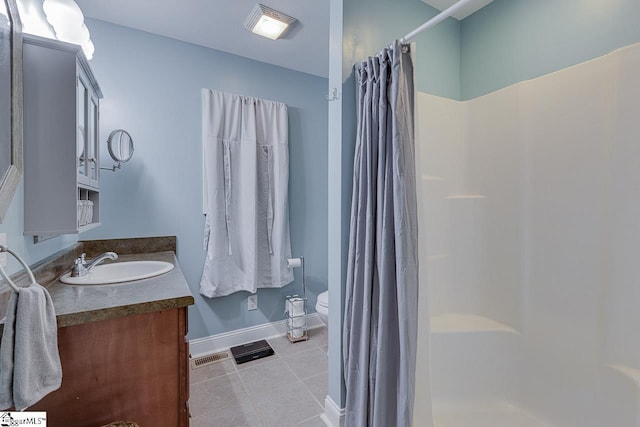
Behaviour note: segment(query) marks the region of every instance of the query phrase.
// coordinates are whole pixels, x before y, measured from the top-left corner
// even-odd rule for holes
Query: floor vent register
[[[191,369],[194,369],[202,367],[218,362],[230,359],[230,354],[226,351],[216,353],[202,356],[201,356],[191,360]]]

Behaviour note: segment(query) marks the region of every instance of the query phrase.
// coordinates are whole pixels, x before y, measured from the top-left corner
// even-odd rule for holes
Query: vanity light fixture
[[[44,0],[42,5],[48,22],[53,27],[57,39],[66,42],[76,44],[81,46],[84,53],[88,60],[92,59],[95,48],[90,38],[90,34],[88,29],[84,22],[84,16],[79,6],[72,0]]]
[[[266,6],[260,4],[256,4],[252,11],[245,21],[245,27],[254,33],[273,40],[278,39],[296,19]]]

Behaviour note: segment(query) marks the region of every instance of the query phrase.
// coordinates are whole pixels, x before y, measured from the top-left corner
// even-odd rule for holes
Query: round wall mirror
[[[111,132],[107,142],[110,155],[115,162],[124,163],[130,160],[134,152],[134,144],[131,136],[127,131],[120,129]]]
[[[128,132],[122,129],[116,129],[110,133],[107,142],[108,150],[111,158],[118,163],[111,168],[101,168],[114,171],[120,168],[122,163],[125,163],[132,158],[134,151],[134,146],[132,137]]]

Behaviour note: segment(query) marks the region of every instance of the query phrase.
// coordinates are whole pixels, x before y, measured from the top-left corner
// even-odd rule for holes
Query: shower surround
[[[432,402],[436,427],[490,426],[495,427],[640,427],[640,291],[636,278],[640,277],[640,197],[640,45],[633,45],[610,54],[530,81],[523,82],[469,101],[460,102],[418,93],[417,118],[423,209],[421,262],[426,274],[422,282],[415,426],[431,426],[428,401]]]

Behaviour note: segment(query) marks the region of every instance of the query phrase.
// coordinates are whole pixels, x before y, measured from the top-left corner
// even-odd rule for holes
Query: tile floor
[[[326,427],[320,416],[323,412],[324,402],[327,392],[327,331],[325,327],[309,330],[309,340],[292,344],[284,337],[267,340],[275,352],[273,356],[238,365],[233,358],[195,369],[190,372],[190,389],[191,427],[284,427],[289,426]]]

